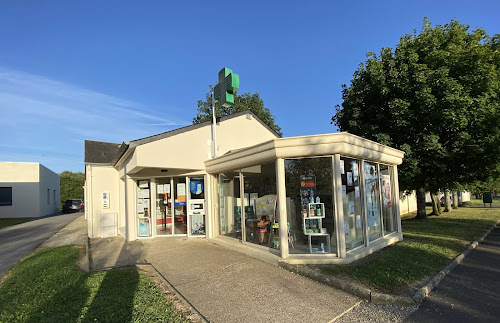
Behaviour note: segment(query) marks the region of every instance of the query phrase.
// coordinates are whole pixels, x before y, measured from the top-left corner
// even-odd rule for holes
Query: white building
[[[39,217],[53,214],[60,211],[60,176],[39,163],[29,162],[0,162],[0,218]]]
[[[403,152],[348,133],[340,133],[282,138],[249,110],[220,118],[216,126],[217,157],[213,158],[211,151],[211,121],[120,144],[85,141],[85,163],[86,167],[85,200],[89,236],[93,238],[120,235],[126,240],[173,237],[177,236],[210,238],[220,242],[239,242],[254,246],[263,252],[272,253],[291,263],[313,262],[318,263],[349,263],[402,239],[399,205],[397,166],[402,163]]]

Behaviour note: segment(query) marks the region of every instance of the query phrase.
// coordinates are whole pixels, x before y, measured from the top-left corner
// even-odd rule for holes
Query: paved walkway
[[[498,224],[482,243],[475,249],[454,269],[444,279],[421,304],[418,310],[408,318],[408,322],[499,322],[500,318],[500,228]]]
[[[111,239],[92,239],[91,244],[91,252],[94,269],[99,269],[95,266],[109,267],[115,261],[120,265],[126,265],[127,261],[140,263],[149,262],[203,315],[211,322],[276,322],[297,321],[328,322],[358,303],[360,299],[344,292],[318,283],[306,278],[224,247],[205,239],[159,238],[152,240],[145,240],[126,244],[120,237]]]
[[[406,307],[371,304],[338,290],[318,283],[216,244],[205,239],[163,238],[125,243],[122,238],[96,239],[91,241],[93,264],[95,269],[149,262],[203,315],[211,322],[228,322],[299,321],[326,322],[336,318],[338,322],[476,322],[497,322],[500,314],[500,227],[497,226],[480,245],[469,254],[431,293],[420,306]]]
[[[39,219],[4,228],[0,230],[0,277],[6,272],[16,263],[31,251],[33,250],[46,240],[64,227],[70,222],[83,214],[81,213],[74,213],[76,214],[61,215]]]

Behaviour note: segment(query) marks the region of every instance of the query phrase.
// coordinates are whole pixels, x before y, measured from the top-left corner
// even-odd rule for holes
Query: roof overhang
[[[354,158],[369,160],[392,165],[400,165],[404,156],[404,152],[348,133],[334,133],[328,134],[274,139],[263,143],[235,151],[216,158],[205,161],[206,169],[208,173],[217,173],[230,170],[234,170],[265,163],[273,161],[279,158],[302,158],[340,154]]]

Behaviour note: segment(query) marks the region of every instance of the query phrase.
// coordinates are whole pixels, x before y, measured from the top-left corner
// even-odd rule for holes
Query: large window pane
[[[183,176],[178,178],[174,178],[174,214],[174,224],[173,222],[174,230],[174,234],[187,234],[187,209],[186,194],[187,190],[186,185],[186,180]]]
[[[204,176],[198,176],[194,177],[189,177],[189,189],[188,193],[189,199],[188,211],[190,228],[190,235],[198,235],[202,236],[205,235],[205,214],[206,210],[205,201],[205,187]]]
[[[364,165],[365,189],[365,194],[367,221],[368,232],[369,242],[381,237],[381,228],[380,205],[380,200],[379,185],[377,168],[376,164],[365,162]]]
[[[264,164],[246,168],[241,170],[244,180],[244,196],[243,207],[245,222],[245,240],[249,242],[270,247],[270,248],[279,249],[279,230],[277,210],[276,189],[276,178],[275,163]]]
[[[240,187],[238,172],[227,172],[223,174],[219,174],[218,182],[219,190],[219,234],[240,239],[242,230],[241,223],[241,210]]]
[[[361,161],[342,157],[341,160],[342,197],[343,203],[344,225],[343,231],[345,235],[346,249],[349,250],[357,247],[363,245],[363,228],[362,209],[362,205],[360,181],[360,162]]]
[[[396,231],[396,224],[394,212],[394,202],[392,196],[392,183],[390,175],[393,167],[385,165],[380,165],[380,183],[382,195],[382,210],[384,222],[385,235]]]
[[[156,234],[159,235],[172,235],[172,227],[173,223],[171,213],[171,187],[170,178],[156,178]]]
[[[297,253],[336,252],[336,241],[334,233],[334,220],[332,178],[332,157],[321,157],[318,158],[289,159],[285,160],[286,193],[287,199],[287,218],[290,225],[289,231],[290,239],[293,244],[290,249],[291,254]]]

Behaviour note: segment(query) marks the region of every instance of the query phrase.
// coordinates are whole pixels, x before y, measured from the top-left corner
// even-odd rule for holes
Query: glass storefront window
[[[381,216],[380,211],[380,202],[379,183],[378,178],[379,178],[376,164],[364,161],[364,165],[365,191],[365,195],[366,208],[368,235],[369,241],[372,241],[382,236]]]
[[[285,159],[285,173],[287,204],[287,214],[290,254],[333,252],[336,253],[336,239],[334,233],[334,213],[332,179],[332,157],[321,157],[317,158]]]
[[[152,232],[151,223],[151,214],[150,191],[150,180],[137,180],[137,206],[136,211],[138,222],[138,237],[147,237],[151,236]]]
[[[345,235],[346,250],[350,250],[362,245],[363,243],[363,227],[362,208],[360,172],[360,160],[341,157],[341,164],[342,196],[343,206],[344,226],[343,231]]]
[[[186,195],[187,191],[186,184],[186,180],[183,176],[178,178],[174,178],[174,211],[173,220],[174,234],[187,234],[187,206]]]
[[[382,196],[382,211],[384,222],[384,228],[385,234],[389,234],[396,231],[396,221],[394,213],[394,206],[393,204],[397,201],[393,201],[392,192],[392,183],[391,178],[392,166],[380,165],[380,184]]]
[[[157,178],[156,181],[156,235],[172,235],[172,228],[171,205],[171,187],[170,178]]]
[[[190,235],[205,235],[205,216],[206,212],[205,201],[205,185],[203,176],[196,177],[189,177],[189,201],[188,210],[189,220],[190,228],[189,226]]]
[[[239,172],[234,171],[232,172],[227,172],[223,174],[219,174],[218,182],[219,196],[219,234],[240,239],[242,238],[241,234],[242,230],[241,225],[241,208],[240,187]]]
[[[277,208],[277,199],[275,162],[246,168],[241,170],[244,180],[244,185],[243,208],[245,223],[245,241],[270,247],[276,249],[280,248],[279,230]]]

